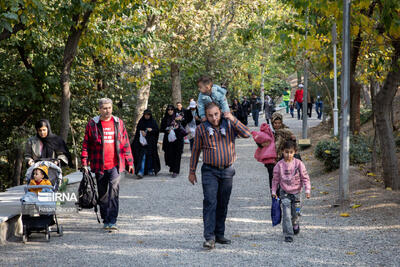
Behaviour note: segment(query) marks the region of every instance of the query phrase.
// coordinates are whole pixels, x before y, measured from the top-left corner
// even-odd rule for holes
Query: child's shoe
[[[291,236],[287,236],[286,238],[285,236],[285,242],[293,242],[293,238]]]
[[[295,235],[299,234],[300,230],[299,224],[295,224],[293,227],[293,229],[294,235]]]

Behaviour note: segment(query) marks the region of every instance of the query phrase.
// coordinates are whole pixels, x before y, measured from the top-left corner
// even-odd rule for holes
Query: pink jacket
[[[265,143],[266,142],[270,142],[270,145],[265,147],[261,147],[257,148],[256,153],[255,151],[254,157],[257,161],[261,162],[264,164],[275,163],[276,157],[277,157],[273,132],[272,131],[267,123],[263,123],[260,127],[260,132],[256,132],[254,131],[250,133],[254,136],[253,137],[254,141],[259,144]]]
[[[286,163],[283,159],[278,162],[274,168],[273,172],[272,187],[272,194],[275,194],[279,184],[282,189],[286,192],[290,194],[296,194],[301,192],[303,185],[306,193],[310,193],[311,189],[310,179],[304,164],[301,160],[294,158],[291,163]]]

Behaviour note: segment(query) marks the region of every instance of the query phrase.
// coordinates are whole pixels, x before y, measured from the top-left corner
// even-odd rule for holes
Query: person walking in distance
[[[298,85],[298,89],[296,90],[294,102],[295,101],[296,109],[297,109],[298,120],[302,119],[302,115],[304,115],[302,114],[302,106],[303,106],[303,87],[304,87],[303,84],[300,84]],[[302,115],[300,115],[300,112]]]
[[[119,193],[120,173],[125,170],[125,165],[127,162],[130,174],[134,172],[133,161],[128,135],[123,122],[120,118],[112,115],[113,107],[111,98],[103,98],[99,100],[99,111],[100,115],[93,118],[89,121],[86,127],[84,139],[82,146],[81,163],[83,172],[89,172],[88,165],[93,173],[94,171],[97,182],[99,204],[101,217],[104,223],[103,228],[106,230],[118,230],[116,225],[119,208]]]
[[[250,111],[250,103],[245,95],[243,98],[242,104],[241,102],[243,114],[243,124],[247,126],[248,122],[248,115]]]
[[[232,181],[235,171],[232,165],[236,159],[235,148],[235,137],[238,135],[244,138],[250,138],[250,133],[249,129],[230,113],[225,113],[223,119],[221,116],[221,110],[217,104],[210,102],[205,107],[207,121],[199,125],[196,129],[195,139],[190,161],[190,171],[188,179],[193,184],[197,183],[196,170],[201,149],[203,152],[203,164],[201,168],[203,195],[204,195],[203,206],[204,238],[203,248],[210,249],[215,248],[215,242],[222,244],[229,244],[232,242],[225,237],[225,223],[232,186]]]

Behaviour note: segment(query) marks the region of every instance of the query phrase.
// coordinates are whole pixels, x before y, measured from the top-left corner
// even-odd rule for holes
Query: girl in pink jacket
[[[276,150],[275,144],[274,135],[270,127],[267,123],[263,123],[260,127],[260,132],[253,131],[251,133],[255,142],[257,143],[258,147],[253,157],[258,161],[262,163],[266,166],[269,164],[275,164],[277,155]],[[272,185],[272,176],[270,176],[269,180],[270,190]]]
[[[299,224],[300,202],[300,194],[303,187],[305,188],[305,193],[307,198],[310,198],[310,194],[311,188],[310,179],[304,164],[301,160],[294,158],[294,154],[296,153],[296,142],[291,140],[285,142],[283,149],[283,154],[284,158],[277,163],[273,170],[272,191],[272,197],[277,198],[277,193],[278,185],[281,186],[279,190],[283,213],[282,220],[283,233],[285,237],[285,242],[293,242],[293,236],[299,233],[300,229]]]

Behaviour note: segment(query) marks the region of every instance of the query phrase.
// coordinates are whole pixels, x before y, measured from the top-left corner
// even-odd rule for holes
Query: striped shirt
[[[233,122],[222,118],[225,122],[221,121],[221,125],[226,125],[225,132],[221,130],[218,130],[211,126],[207,127],[206,123],[200,124],[196,129],[193,147],[190,162],[190,173],[195,173],[201,150],[203,150],[203,163],[216,167],[225,167],[233,164],[236,158],[235,147],[235,137],[238,135],[244,138],[249,138],[251,134],[249,129],[236,118]]]

